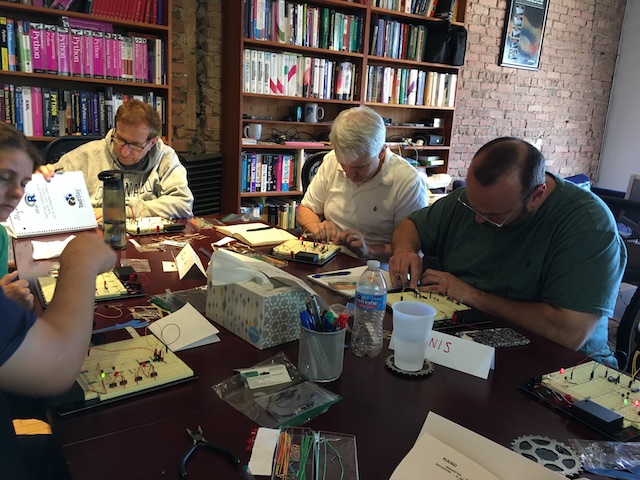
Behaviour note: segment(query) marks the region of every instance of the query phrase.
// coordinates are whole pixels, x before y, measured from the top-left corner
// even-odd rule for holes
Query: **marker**
[[[348,271],[338,271],[340,272],[325,273],[315,274],[311,276],[314,278],[330,277],[335,276],[343,276],[348,275],[352,272]]]
[[[273,227],[265,226],[267,227],[262,227],[251,229],[245,230],[248,232],[261,231],[268,230],[269,230]]]

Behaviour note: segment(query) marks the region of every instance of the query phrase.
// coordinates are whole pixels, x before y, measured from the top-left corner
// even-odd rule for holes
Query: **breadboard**
[[[274,256],[290,260],[321,265],[325,263],[342,250],[340,246],[328,243],[315,242],[296,239],[292,239],[274,247],[272,252]]]
[[[434,318],[434,321],[450,320],[456,311],[465,310],[469,310],[469,307],[459,302],[452,300],[445,296],[438,293],[434,293],[422,292],[418,297],[413,291],[404,291],[406,292],[387,293],[386,304],[390,307],[395,303],[401,301],[415,301],[428,304],[436,308],[437,312]]]
[[[96,301],[104,300],[121,297],[129,295],[128,290],[113,272],[109,271],[99,275],[96,278],[96,286],[95,295]],[[48,306],[53,297],[57,281],[57,277],[46,276],[48,277],[39,277],[37,281],[39,292],[43,301],[44,306]]]
[[[170,350],[165,349],[155,336],[150,335],[107,344],[100,346],[90,347],[77,380],[84,393],[85,401],[96,400],[103,401],[133,394],[186,379],[194,376],[194,372]]]
[[[615,412],[622,416],[624,428],[633,427],[640,430],[640,382],[636,380],[631,381],[631,376],[592,361],[569,368],[566,368],[563,373],[559,372],[553,372],[542,376],[542,384],[563,397],[569,395],[572,402],[588,399],[599,405]]]

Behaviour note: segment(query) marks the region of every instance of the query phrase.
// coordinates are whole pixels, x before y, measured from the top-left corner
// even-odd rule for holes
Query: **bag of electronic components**
[[[261,426],[273,428],[285,426],[299,426],[327,411],[330,406],[342,399],[340,396],[329,391],[306,379],[282,351],[278,354],[251,367],[235,369],[238,373],[212,387],[220,398]]]

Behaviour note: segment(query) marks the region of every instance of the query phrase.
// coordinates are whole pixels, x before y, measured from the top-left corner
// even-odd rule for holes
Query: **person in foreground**
[[[344,245],[360,257],[387,260],[391,253],[391,236],[394,228],[410,213],[428,204],[428,193],[425,183],[414,168],[403,158],[392,153],[385,145],[386,130],[382,117],[369,107],[356,107],[341,112],[334,121],[329,138],[334,149],[326,155],[302,200],[297,212],[297,222],[304,232],[310,233],[316,240],[329,241]]]
[[[188,218],[192,216],[193,196],[188,186],[186,170],[173,149],[165,144],[158,136],[162,128],[162,122],[157,112],[150,104],[133,99],[122,104],[117,111],[115,119],[115,128],[109,131],[104,139],[89,142],[62,156],[57,163],[44,165],[36,171],[49,179],[57,172],[72,171],[82,171],[85,179],[96,217],[100,221],[102,214],[102,182],[98,178],[99,173],[106,170],[119,170],[124,172],[124,183],[127,207],[127,216],[131,218],[158,216],[169,218]]]
[[[544,170],[544,157],[535,147],[520,139],[505,137],[491,141],[479,149],[469,167],[465,188],[458,188],[432,206],[411,214],[393,233],[393,255],[390,260],[390,275],[394,278],[410,278],[410,286],[416,288],[419,280],[426,289],[444,294],[465,304],[535,333],[615,367],[617,362],[608,346],[607,317],[612,315],[627,256],[624,244],[618,233],[613,216],[604,203],[593,194]],[[421,253],[439,260],[441,270],[424,269]]]
[[[70,242],[61,255],[59,275],[54,298],[49,307],[39,316],[10,298],[0,289],[0,447],[0,478],[16,480],[29,479],[58,479],[67,478],[66,464],[54,452],[57,447],[48,435],[16,436],[13,426],[9,401],[13,394],[28,396],[51,396],[65,392],[75,381],[87,352],[92,329],[96,276],[114,266],[116,256],[98,234],[85,232]],[[23,135],[8,124],[0,124],[0,221],[5,221],[23,196],[26,183],[30,180],[37,158]]]

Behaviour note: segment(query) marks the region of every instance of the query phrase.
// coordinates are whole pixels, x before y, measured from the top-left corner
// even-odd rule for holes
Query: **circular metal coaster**
[[[394,355],[392,354],[386,358],[385,362],[385,366],[391,371],[395,373],[407,376],[414,377],[425,377],[430,375],[434,370],[434,365],[427,360],[424,361],[423,368],[417,371],[406,371],[399,368],[395,366],[394,361]]]
[[[555,472],[559,473],[567,477],[571,477],[578,474],[581,468],[581,462],[579,458],[570,447],[556,440],[541,436],[524,436],[516,439],[512,442],[512,449],[516,452]]]

